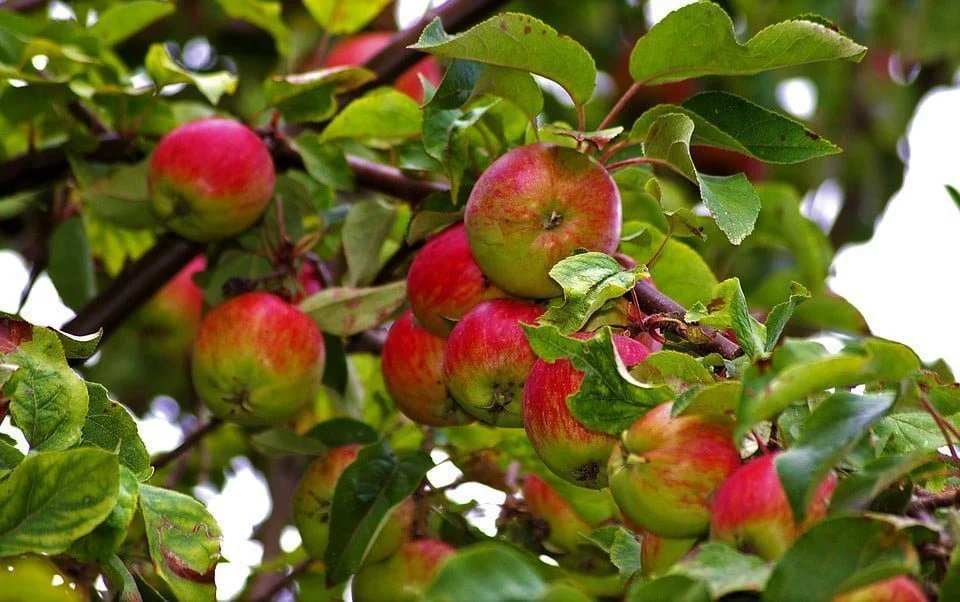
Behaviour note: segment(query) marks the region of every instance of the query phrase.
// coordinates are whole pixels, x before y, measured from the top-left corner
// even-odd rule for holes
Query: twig
[[[911,504],[911,508],[917,510],[932,510],[960,505],[960,489],[954,489],[938,494],[934,494],[919,496],[915,496]]]
[[[950,434],[950,430],[957,436],[957,431],[932,405],[924,396],[920,396],[920,403],[924,408],[934,419],[944,438],[951,455],[958,465],[960,465],[960,458],[952,440]],[[957,440],[960,441],[960,435]]]
[[[207,423],[199,427],[186,436],[183,442],[174,449],[159,456],[152,463],[154,469],[159,470],[178,457],[188,451],[202,440],[206,436],[216,430],[225,423],[217,418],[211,418]]]
[[[602,130],[606,128],[616,117],[637,92],[642,88],[643,84],[640,82],[634,82],[624,93],[610,111],[601,122],[597,129]]]
[[[605,168],[609,171],[613,171],[624,167],[641,164],[645,164],[655,166],[665,167],[686,178],[688,177],[674,165],[668,161],[651,157],[634,157],[622,160],[611,164]]]
[[[294,579],[306,571],[310,566],[312,562],[312,558],[306,558],[295,565],[289,573],[272,585],[260,596],[254,598],[254,602],[269,602],[279,593],[291,585]]]

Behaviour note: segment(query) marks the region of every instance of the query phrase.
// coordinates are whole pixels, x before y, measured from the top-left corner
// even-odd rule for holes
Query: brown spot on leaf
[[[811,139],[816,141],[820,139],[820,135],[819,135],[814,132],[805,129],[804,134]]]
[[[713,313],[721,309],[725,306],[725,300],[721,298],[713,298],[707,306],[708,312]]]
[[[525,35],[530,33],[532,30],[533,29],[529,26],[525,26],[523,32]]]
[[[28,323],[14,318],[4,317],[0,317],[0,353],[9,353],[18,349],[21,343],[32,341],[32,326]]]
[[[499,24],[499,28],[504,31],[508,30],[507,29],[507,24],[505,20],[500,20]]]
[[[203,574],[188,565],[181,559],[168,549],[161,546],[161,552],[164,558],[164,562],[171,572],[180,577],[197,583],[206,584],[213,584],[215,575],[215,564],[209,567]]]

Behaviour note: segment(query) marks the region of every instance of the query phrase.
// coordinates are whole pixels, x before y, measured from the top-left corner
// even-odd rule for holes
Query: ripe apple
[[[661,537],[649,532],[640,530],[641,540],[641,576],[649,577],[663,574],[690,551],[697,542],[697,538],[674,539]]]
[[[613,435],[588,429],[573,417],[567,405],[567,398],[578,391],[584,376],[568,359],[560,359],[550,364],[538,359],[531,370],[523,392],[523,424],[528,437],[537,454],[554,473],[576,485],[598,489],[607,486],[607,475],[604,469],[617,440]],[[643,344],[623,336],[613,336],[614,346],[625,365],[629,367],[639,363],[650,353]],[[587,338],[590,334],[580,334],[578,338]]]
[[[137,319],[137,324],[149,338],[150,352],[161,356],[172,357],[182,355],[190,351],[200,322],[203,305],[203,292],[192,279],[193,275],[204,270],[206,266],[206,257],[199,255],[192,260],[146,304]]]
[[[437,336],[448,337],[458,319],[481,301],[506,296],[503,292],[491,284],[474,260],[469,249],[464,224],[457,224],[432,237],[419,252],[410,267],[407,278],[407,296],[418,323],[427,331]]]
[[[416,324],[412,312],[406,311],[391,327],[382,350],[381,365],[386,387],[402,413],[417,423],[433,426],[450,426],[468,423],[472,420],[450,396],[443,382],[442,371],[445,340],[426,331]]]
[[[203,242],[231,237],[247,229],[257,220],[272,197],[275,180],[274,164],[267,147],[253,131],[237,121],[220,118],[206,118],[186,123],[166,135],[157,146],[150,160],[148,175],[151,209],[165,227],[188,239]]]
[[[454,328],[447,342],[443,364],[443,378],[450,393],[463,409],[482,421],[495,426],[510,427],[522,427],[521,419],[523,387],[532,366],[537,359],[519,323],[533,324],[543,312],[543,307],[526,302],[504,299],[496,299],[482,302],[464,315]]]
[[[304,473],[292,497],[293,520],[301,535],[304,548],[312,558],[322,559],[328,543],[330,510],[337,482],[345,470],[356,458],[362,446],[356,444],[333,448],[324,455],[314,460]],[[406,538],[414,519],[414,507],[412,498],[407,498],[391,512],[364,561],[365,564],[378,562],[394,553]]]
[[[321,278],[313,264],[304,260],[301,264],[296,278],[299,286],[294,292],[292,299],[292,303],[297,303],[319,292],[324,288]]]
[[[528,474],[524,479],[522,490],[523,496],[530,514],[546,523],[550,530],[544,542],[549,549],[564,553],[574,552],[579,546],[581,539],[578,534],[589,535],[595,527],[582,518],[561,495],[544,480],[532,474]]]
[[[423,598],[428,588],[436,577],[445,561],[456,553],[456,548],[442,541],[433,539],[421,539],[404,542],[396,553],[387,559],[377,563],[366,565],[357,572],[352,581],[352,597],[355,602],[380,602],[388,600],[392,602],[417,602]]]
[[[740,456],[733,440],[734,423],[730,416],[694,414],[671,418],[672,403],[668,402],[655,407],[639,418],[622,436],[609,461],[608,474],[611,491],[618,506],[631,521],[646,531],[667,538],[694,538],[708,531],[710,498],[719,485],[740,465]]]
[[[922,588],[907,576],[902,575],[880,581],[864,587],[833,597],[831,602],[928,602],[928,598]]]
[[[774,460],[777,454],[764,455],[739,467],[716,491],[711,507],[710,534],[711,538],[723,541],[769,560],[775,560],[782,556],[805,529],[822,519],[826,514],[829,501],[837,484],[837,476],[832,472],[821,482],[807,510],[807,516],[802,524],[796,526],[793,514],[777,473]]]
[[[355,35],[340,41],[331,47],[325,57],[319,52],[310,58],[304,65],[302,70],[306,71],[324,68],[361,65],[374,56],[389,43],[392,36],[391,32],[380,31]],[[419,77],[421,75],[435,87],[439,85],[442,78],[442,72],[438,62],[432,57],[427,57],[417,63],[398,77],[393,86],[419,103],[423,101],[424,93]]]
[[[560,295],[562,289],[547,275],[552,266],[578,249],[611,253],[616,250],[621,232],[621,204],[619,191],[609,173],[591,157],[572,149],[548,144],[532,144],[511,150],[490,165],[477,181],[467,202],[464,219],[470,248],[477,263],[493,283],[508,293],[531,298],[545,298]]]
[[[325,361],[325,348],[321,332],[307,315],[274,295],[260,292],[242,294],[214,308],[201,323],[195,344],[192,365],[193,382],[200,400],[219,418],[243,425],[272,425],[289,418],[313,401],[319,389]]]

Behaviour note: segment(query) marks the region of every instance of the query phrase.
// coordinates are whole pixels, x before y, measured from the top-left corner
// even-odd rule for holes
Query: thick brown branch
[[[223,425],[223,421],[217,418],[212,418],[209,422],[199,427],[186,436],[183,442],[176,448],[157,457],[152,463],[154,470],[160,470],[172,461],[188,451],[200,442],[203,438]]]
[[[960,489],[956,489],[937,494],[929,494],[919,495],[914,498],[911,503],[911,509],[916,510],[925,510],[929,511],[941,508],[960,506]]]

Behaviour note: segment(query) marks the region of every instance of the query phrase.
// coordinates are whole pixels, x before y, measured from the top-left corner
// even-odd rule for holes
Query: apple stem
[[[951,431],[960,441],[960,435],[955,427],[946,420],[926,398],[925,395],[921,395],[920,402],[926,411],[933,417],[945,440],[951,455],[957,464],[960,464],[960,457],[950,435]]]
[[[642,88],[643,84],[640,82],[634,82],[624,93],[610,111],[601,122],[597,129],[602,130],[606,128],[616,117],[623,109],[632,97]]]

